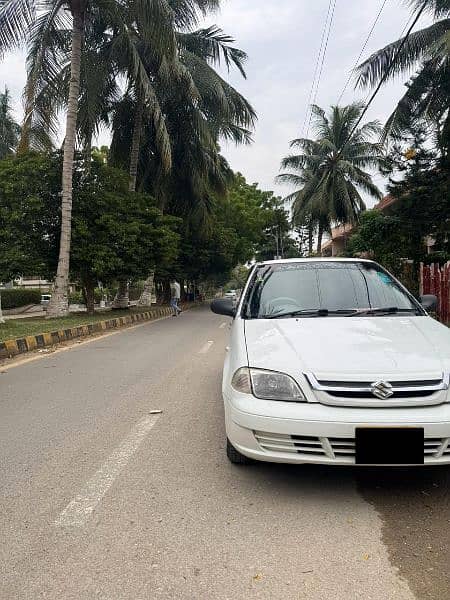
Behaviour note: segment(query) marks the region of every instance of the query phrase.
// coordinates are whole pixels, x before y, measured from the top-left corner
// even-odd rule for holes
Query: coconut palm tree
[[[399,135],[409,127],[418,118],[425,118],[437,127],[439,134],[445,129],[450,130],[449,116],[450,96],[450,0],[407,0],[414,11],[423,10],[433,15],[434,21],[431,25],[410,34],[407,38],[400,38],[374,53],[358,67],[357,85],[364,87],[374,87],[384,78],[388,80],[403,74],[411,74],[414,70],[415,74],[407,85],[407,90],[398,103],[394,111],[388,120],[384,129],[384,135]]]
[[[88,23],[102,14],[113,34],[114,47],[125,59],[142,95],[149,100],[153,113],[153,120],[158,131],[158,140],[163,149],[163,156],[170,149],[163,116],[155,96],[151,81],[148,76],[134,44],[135,27],[152,45],[161,65],[168,65],[176,59],[176,45],[173,26],[173,13],[166,0],[154,0],[150,2],[110,0],[0,0],[0,54],[27,42],[34,56],[26,91],[26,120],[36,97],[43,70],[47,72],[50,82],[52,78],[51,70],[56,68],[65,39],[64,33],[67,29],[67,10],[70,14],[70,41],[68,54],[70,63],[66,112],[66,126],[63,155],[60,250],[54,291],[48,310],[48,316],[61,316],[67,314],[71,226],[73,165],[76,142],[77,120],[80,92],[83,38]],[[198,3],[205,4],[208,0],[183,0],[187,11]]]
[[[365,204],[360,192],[361,191],[377,199],[381,198],[381,192],[373,182],[371,175],[363,169],[378,167],[382,154],[381,144],[370,141],[375,137],[380,135],[380,124],[376,121],[369,122],[353,131],[363,109],[363,103],[355,103],[345,107],[332,106],[328,117],[322,108],[312,105],[313,124],[316,135],[315,139],[296,138],[290,143],[290,147],[301,149],[300,153],[287,156],[282,160],[281,167],[289,170],[277,176],[280,181],[296,185],[299,188],[285,199],[293,202],[293,218],[296,225],[301,225],[307,220],[317,228],[317,252],[321,251],[323,232],[331,229],[332,223],[349,223],[356,222],[361,211],[365,210]]]
[[[9,90],[5,87],[4,93],[0,93],[0,159],[13,152],[14,152],[18,142],[20,131],[20,126],[15,121],[11,112],[11,106]]]
[[[170,43],[161,49],[148,34],[148,23],[141,13],[137,14],[134,8],[138,3],[129,1],[122,20],[129,20],[125,28],[117,16],[92,6],[84,27],[84,43],[80,69],[80,95],[78,105],[77,134],[79,142],[85,150],[86,164],[89,165],[91,142],[100,125],[107,125],[112,104],[118,100],[117,76],[125,75],[128,81],[128,92],[136,101],[133,107],[134,120],[129,164],[130,176],[130,190],[135,190],[141,133],[144,118],[152,123],[159,159],[165,173],[170,168],[171,156],[165,124],[154,87],[155,80],[162,89],[168,89],[177,82],[189,93],[191,102],[198,96],[190,74],[178,59],[174,26],[192,28],[199,15],[218,6],[219,0],[164,0],[173,27],[167,32]],[[21,149],[27,149],[30,144],[39,149],[48,147],[58,128],[57,113],[67,105],[70,76],[70,28],[64,13],[57,20],[45,13],[36,21],[29,39],[28,80],[25,95],[26,107]],[[225,36],[221,40],[226,63],[237,62],[240,51],[224,46],[231,39]],[[210,47],[215,42],[213,32],[208,30]]]
[[[203,225],[211,211],[212,195],[224,193],[231,171],[219,152],[218,139],[228,139],[240,143],[250,142],[250,130],[253,126],[256,116],[251,106],[237,91],[219,76],[214,67],[222,59],[228,67],[234,64],[245,77],[243,63],[246,58],[245,52],[231,46],[233,39],[214,26],[207,29],[177,33],[180,62],[185,71],[185,77],[172,79],[170,87],[154,73],[155,88],[166,118],[166,124],[171,141],[171,170],[165,169],[155,142],[156,132],[146,109],[133,92],[126,95],[117,106],[113,121],[113,138],[111,148],[111,158],[114,163],[130,169],[130,189],[135,189],[136,185],[154,195],[161,209],[166,210],[183,218],[186,225],[190,219],[197,218],[197,226]],[[147,279],[142,297],[142,303],[149,303],[153,281],[153,270]]]

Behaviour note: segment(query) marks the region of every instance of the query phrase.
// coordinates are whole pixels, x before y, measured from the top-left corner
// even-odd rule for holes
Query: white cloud
[[[226,76],[253,104],[259,116],[254,138],[254,144],[248,147],[223,146],[223,151],[234,169],[242,172],[249,181],[260,183],[261,187],[283,194],[288,190],[275,184],[281,158],[289,152],[289,140],[300,135],[305,113],[324,21],[329,0],[224,0],[221,11],[206,20],[207,24],[216,23],[236,39],[236,45],[248,53],[247,80],[243,80],[236,71]],[[324,108],[336,102],[381,4],[381,0],[337,0],[335,16],[316,102]],[[364,53],[364,58],[375,50],[398,38],[409,16],[408,7],[397,0],[388,0],[380,20]],[[17,53],[0,64],[0,85],[7,84],[15,98],[17,115],[21,115],[21,95],[25,79],[23,54]],[[403,80],[384,86],[367,115],[368,119],[377,118],[384,122],[402,93]],[[355,91],[351,82],[341,102],[347,103],[365,96],[361,91]],[[100,142],[107,141],[107,135],[102,133]]]
[[[236,38],[237,44],[249,54],[247,81],[243,81],[234,73],[228,79],[253,103],[259,117],[252,147],[225,147],[224,152],[234,169],[239,170],[251,181],[258,181],[262,187],[284,194],[287,190],[273,181],[279,169],[281,157],[289,153],[289,141],[301,134],[324,21],[328,6],[328,0],[228,0],[223,7],[217,23]],[[326,108],[337,101],[381,4],[381,0],[338,0],[316,103]],[[395,0],[388,0],[375,30],[365,50],[363,58],[367,57],[374,51],[399,37],[409,17],[409,9]],[[385,121],[403,92],[403,79],[384,86],[367,113],[367,118]],[[367,97],[367,92],[355,90],[353,80],[349,85],[341,103],[347,103]],[[379,184],[383,181],[377,177]]]

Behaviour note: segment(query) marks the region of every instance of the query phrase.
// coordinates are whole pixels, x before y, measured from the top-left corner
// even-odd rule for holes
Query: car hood
[[[300,372],[311,372],[322,378],[356,380],[366,375],[371,378],[392,375],[394,379],[405,377],[417,379],[438,377],[450,368],[450,335],[449,330],[429,317],[385,317],[333,317],[265,320],[257,319],[245,321],[245,333],[249,366],[286,372],[294,376]]]

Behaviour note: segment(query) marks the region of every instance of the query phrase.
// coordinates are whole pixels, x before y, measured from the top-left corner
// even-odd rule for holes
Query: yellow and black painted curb
[[[22,338],[6,340],[0,343],[0,359],[8,358],[34,350],[54,345],[63,342],[105,331],[128,326],[140,322],[153,320],[169,316],[173,314],[173,309],[167,306],[161,306],[142,313],[133,313],[111,319],[45,333],[27,336]],[[196,306],[196,303],[189,303],[181,305],[184,310]]]

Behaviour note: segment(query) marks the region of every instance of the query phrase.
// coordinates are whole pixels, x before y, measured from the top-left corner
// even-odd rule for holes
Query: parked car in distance
[[[297,259],[270,261],[255,265],[236,307],[229,298],[213,300],[212,312],[233,317],[228,352],[224,364],[222,390],[225,409],[228,457],[234,464],[255,460],[286,463],[315,463],[335,465],[427,465],[450,464],[450,330],[429,316],[426,311],[435,308],[435,296],[423,296],[420,303],[393,276],[373,261],[356,259]]]
[[[47,307],[51,298],[51,294],[42,294],[40,303],[44,309],[44,311]]]
[[[235,289],[227,291],[224,295],[224,297],[227,298],[236,300],[237,298],[237,293]]]

